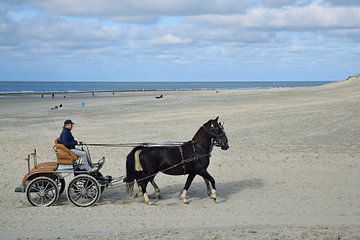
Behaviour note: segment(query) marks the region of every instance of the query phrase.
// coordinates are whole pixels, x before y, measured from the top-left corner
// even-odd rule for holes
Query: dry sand
[[[53,99],[30,96],[0,98],[0,116],[1,150],[0,239],[195,239],[360,239],[360,78],[352,79],[318,87],[285,89],[213,91],[164,92],[164,98],[159,100],[154,99],[158,92],[121,93],[111,96],[74,96]],[[55,157],[52,147],[53,141],[59,134],[64,120],[70,118],[77,123],[73,131],[76,138],[89,143],[155,142],[170,140],[189,141],[203,123],[219,115],[224,124],[230,145],[229,151],[214,148],[209,171],[217,181],[218,203],[214,204],[207,196],[202,178],[196,177],[189,191],[190,205],[184,205],[178,198],[187,176],[168,176],[160,173],[156,179],[162,191],[162,198],[153,206],[145,205],[142,199],[134,199],[127,195],[123,187],[106,190],[97,205],[89,208],[78,208],[68,202],[65,195],[61,196],[57,205],[46,208],[30,207],[25,195],[13,192],[27,170],[24,158],[33,148],[37,148],[40,162],[53,161]],[[125,175],[125,159],[130,148],[92,148],[91,152],[94,160],[106,155],[107,161],[102,172],[114,176]],[[51,111],[51,106],[64,104],[63,110]],[[148,186],[151,197],[156,201],[153,188]],[[80,101],[85,101],[86,108],[80,108]]]

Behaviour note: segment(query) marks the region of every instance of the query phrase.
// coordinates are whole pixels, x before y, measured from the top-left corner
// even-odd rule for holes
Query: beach
[[[87,95],[75,94],[68,97],[42,98],[38,96],[4,96],[0,98],[0,141],[1,155],[0,166],[2,191],[0,195],[0,239],[259,239],[360,239],[360,76],[316,87],[307,87],[240,90],[166,91],[124,92],[113,94]],[[77,140],[87,143],[110,143],[188,141],[205,122],[218,116],[223,124],[231,147],[226,151],[214,147],[208,172],[216,179],[218,198],[216,204],[208,198],[203,180],[197,176],[188,192],[190,204],[184,205],[179,198],[187,176],[170,176],[159,173],[155,179],[161,190],[162,198],[157,200],[152,186],[147,186],[150,197],[157,203],[153,206],[143,204],[143,198],[130,197],[123,186],[105,190],[97,204],[88,208],[79,208],[70,204],[64,193],[55,206],[40,208],[30,206],[24,194],[14,192],[27,170],[26,156],[36,148],[39,162],[54,161],[56,157],[53,149],[54,139],[59,136],[65,119],[72,119],[75,123],[73,134]],[[106,156],[106,163],[101,172],[117,177],[125,175],[125,159],[131,148],[89,147],[94,161]],[[161,99],[154,99],[160,92],[165,96]],[[50,110],[61,104],[61,108]]]

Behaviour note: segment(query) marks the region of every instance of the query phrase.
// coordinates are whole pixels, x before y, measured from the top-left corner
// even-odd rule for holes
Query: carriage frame
[[[57,157],[56,161],[40,163],[37,162],[37,153],[36,149],[25,158],[28,166],[28,171],[23,177],[20,186],[15,189],[15,192],[25,193],[30,204],[34,206],[50,206],[55,204],[58,200],[61,194],[66,190],[67,199],[76,206],[81,207],[86,207],[94,205],[99,199],[104,189],[121,181],[122,182],[123,177],[114,179],[110,176],[104,176],[100,171],[105,162],[104,157],[93,165],[99,169],[94,172],[90,172],[81,169],[82,164],[78,157],[56,139],[55,144],[53,148]],[[66,185],[65,178],[72,175],[73,179]],[[87,148],[88,155],[90,155]]]

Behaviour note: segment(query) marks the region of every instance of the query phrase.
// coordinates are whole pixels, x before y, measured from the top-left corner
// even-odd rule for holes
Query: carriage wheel
[[[26,189],[26,193],[28,201],[34,206],[50,206],[56,202],[59,195],[58,194],[58,187],[56,183],[51,179],[46,177],[39,177],[34,179],[28,184],[28,185]]]
[[[100,197],[101,193],[100,186],[97,180],[93,177],[89,175],[85,175],[83,174],[75,177],[69,184],[67,190],[67,196],[70,202],[77,206],[82,207],[87,207],[92,205],[96,203]]]

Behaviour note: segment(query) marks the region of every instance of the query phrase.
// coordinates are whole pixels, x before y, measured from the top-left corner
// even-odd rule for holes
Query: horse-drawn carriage
[[[110,185],[112,178],[111,176],[103,176],[99,170],[101,169],[105,162],[105,158],[100,159],[98,163],[95,164],[98,169],[98,171],[91,173],[81,169],[81,163],[77,155],[75,154],[67,148],[56,139],[53,147],[55,151],[57,160],[52,162],[37,163],[37,154],[36,149],[24,159],[28,162],[28,172],[23,177],[21,186],[15,189],[16,192],[25,192],[28,200],[33,206],[50,206],[57,202],[58,198],[65,191],[65,177],[73,174],[74,178],[69,183],[66,189],[66,192],[68,200],[75,205],[81,207],[91,206],[97,202],[103,190]],[[33,167],[31,168],[31,161],[33,161]]]
[[[15,191],[25,193],[29,202],[34,206],[50,206],[56,203],[60,195],[66,190],[66,194],[69,201],[75,205],[81,207],[87,207],[96,203],[99,199],[103,190],[109,186],[122,185],[126,185],[128,191],[132,191],[135,182],[137,183],[140,195],[143,195],[145,203],[152,204],[146,192],[146,187],[149,182],[153,185],[158,196],[160,196],[160,191],[154,180],[157,173],[162,172],[169,175],[188,175],[184,188],[181,194],[184,203],[188,203],[186,196],[187,191],[196,175],[200,176],[204,179],[209,197],[216,201],[215,179],[206,171],[210,161],[211,152],[214,146],[221,147],[224,151],[229,148],[227,138],[222,124],[218,121],[218,116],[215,120],[210,120],[201,126],[194,136],[191,141],[183,142],[148,143],[124,144],[90,144],[84,145],[103,146],[134,147],[127,157],[126,164],[126,169],[127,175],[115,178],[102,175],[100,171],[105,162],[105,158],[100,159],[95,165],[97,170],[94,172],[82,170],[82,164],[76,154],[71,151],[57,140],[56,138],[54,148],[56,155],[56,161],[37,164],[37,159],[36,150],[27,156],[28,168],[28,173],[23,177],[21,186],[16,188]],[[65,187],[65,176],[74,175],[73,179]],[[35,167],[30,167],[32,160]],[[87,148],[88,155],[89,159],[91,157]]]

